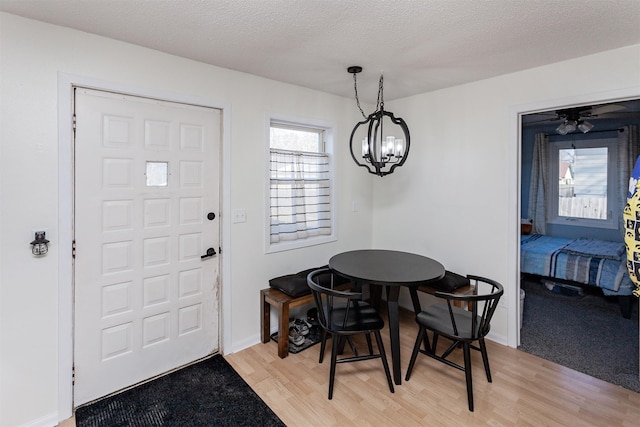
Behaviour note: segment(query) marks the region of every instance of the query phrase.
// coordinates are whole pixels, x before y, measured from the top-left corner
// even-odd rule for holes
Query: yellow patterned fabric
[[[630,277],[635,286],[635,290],[633,291],[633,295],[640,298],[640,158],[639,158],[630,177],[628,198],[623,212],[623,216],[625,227],[625,235],[624,239],[626,248],[627,258],[627,266]]]

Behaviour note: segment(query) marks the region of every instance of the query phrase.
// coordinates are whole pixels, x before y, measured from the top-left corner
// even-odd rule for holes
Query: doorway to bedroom
[[[521,247],[520,270],[521,322],[519,349],[597,378],[640,392],[638,353],[638,300],[629,296],[633,287],[626,271],[626,258],[622,230],[622,208],[626,199],[630,170],[621,171],[619,151],[629,148],[631,169],[640,151],[638,136],[640,125],[640,98],[559,107],[521,116],[521,160],[520,169]],[[573,254],[569,245],[581,247]],[[596,251],[586,255],[578,251]]]

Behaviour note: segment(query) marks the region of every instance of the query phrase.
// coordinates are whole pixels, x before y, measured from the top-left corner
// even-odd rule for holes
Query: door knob
[[[214,212],[209,212],[207,215],[208,220],[214,220],[216,216]]]
[[[214,248],[208,248],[205,254],[201,256],[201,260],[202,259],[216,255],[216,252]]]

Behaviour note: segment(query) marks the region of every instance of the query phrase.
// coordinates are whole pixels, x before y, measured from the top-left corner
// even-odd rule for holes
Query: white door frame
[[[516,285],[512,294],[507,296],[509,300],[508,307],[508,346],[515,348],[520,344],[520,331],[518,327],[520,311],[519,295],[520,291],[520,246],[519,242],[521,214],[520,210],[521,200],[521,146],[522,142],[521,121],[521,115],[578,105],[606,103],[640,98],[640,85],[621,89],[587,94],[550,100],[545,100],[533,103],[511,106],[509,113],[509,141],[513,141],[508,148],[508,182],[510,183],[508,200],[515,200],[516,203],[508,203],[508,254],[511,254],[507,264],[509,280],[513,280]]]
[[[58,273],[58,422],[70,418],[73,414],[73,385],[72,380],[73,358],[73,265],[72,250],[73,228],[73,179],[74,175],[73,162],[73,136],[72,125],[73,103],[73,87],[77,86],[132,95],[219,109],[222,111],[221,202],[221,248],[228,248],[230,237],[230,221],[224,220],[230,217],[230,141],[231,107],[229,102],[141,88],[82,76],[58,73],[58,222],[59,244]],[[225,349],[231,349],[231,312],[223,308],[231,306],[230,261],[227,251],[221,251],[222,260],[220,270],[222,296],[220,302],[221,323],[220,352],[225,355]]]

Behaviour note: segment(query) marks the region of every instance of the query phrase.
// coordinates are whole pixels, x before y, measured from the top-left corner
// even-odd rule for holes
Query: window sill
[[[567,226],[586,227],[590,228],[611,229],[618,229],[618,225],[616,221],[612,220],[592,220],[588,219],[568,218],[562,218],[558,217],[548,221],[549,224]]]
[[[337,241],[337,236],[330,235],[328,236],[322,236],[314,237],[306,239],[302,239],[277,243],[267,243],[267,247],[265,249],[265,254],[275,253],[292,250],[313,246],[318,245],[329,243]]]

